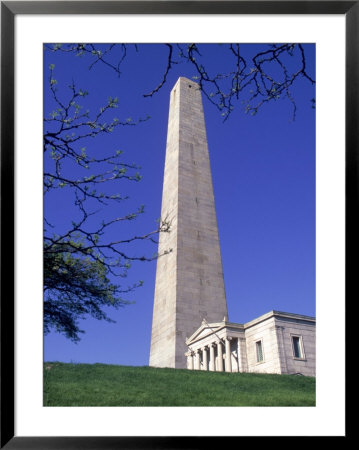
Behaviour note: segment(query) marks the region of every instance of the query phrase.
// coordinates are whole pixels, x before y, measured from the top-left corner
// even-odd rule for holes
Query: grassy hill
[[[56,362],[46,362],[44,366],[44,406],[315,406],[315,378],[293,375],[252,374],[242,373],[225,373],[142,367],[121,366],[98,364],[68,364]]]

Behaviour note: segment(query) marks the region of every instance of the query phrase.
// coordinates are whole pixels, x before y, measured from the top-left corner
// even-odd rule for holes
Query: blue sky
[[[292,90],[297,106],[296,120],[292,121],[292,106],[288,100],[281,100],[265,105],[256,116],[246,115],[239,101],[230,117],[224,124],[219,111],[205,99],[203,99],[215,197],[229,318],[232,322],[245,323],[271,310],[277,310],[315,316],[315,112],[310,101],[315,95],[315,90],[306,79],[300,79]],[[95,218],[120,216],[135,210],[140,204],[145,204],[145,213],[135,221],[110,230],[114,238],[123,238],[155,229],[160,212],[169,102],[169,93],[180,75],[191,78],[196,74],[188,64],[175,65],[162,89],[150,99],[141,95],[152,91],[159,83],[166,66],[167,50],[163,44],[139,46],[138,52],[130,46],[120,77],[105,65],[97,64],[89,71],[90,60],[61,52],[44,51],[44,75],[46,80],[50,63],[55,65],[54,73],[60,94],[66,95],[66,85],[74,83],[90,93],[85,101],[90,111],[96,111],[107,102],[108,96],[119,97],[119,106],[113,114],[121,119],[151,116],[149,120],[136,126],[119,128],[112,134],[90,144],[103,151],[123,150],[123,160],[141,166],[141,183],[127,183],[122,181],[115,187],[119,192],[129,195],[129,200],[98,213]],[[142,279],[145,284],[127,298],[136,303],[108,313],[117,322],[113,324],[88,318],[80,323],[85,331],[76,345],[59,334],[51,333],[44,338],[44,360],[54,361],[120,364],[127,365],[147,365],[149,357],[156,262],[133,263],[126,284]],[[75,215],[67,191],[62,190],[45,202],[45,215],[61,229]],[[201,48],[209,70],[218,71],[229,66],[223,47],[212,44]],[[306,45],[308,73],[315,78],[315,45]],[[153,243],[130,248],[128,253],[152,255],[158,250]],[[243,52],[250,54],[267,45],[242,45]],[[45,87],[45,116],[52,106]]]

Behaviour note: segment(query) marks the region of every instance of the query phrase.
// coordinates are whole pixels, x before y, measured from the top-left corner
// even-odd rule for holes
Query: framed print
[[[345,410],[345,370],[346,302],[354,294],[358,190],[358,2],[334,1],[127,1],[33,2],[1,1],[1,448],[191,448],[247,437],[347,437]],[[165,383],[157,392],[147,373],[152,367],[184,369],[208,372],[251,372],[258,375],[280,374],[311,393],[303,400],[279,400],[279,389],[266,380],[268,394],[256,385],[258,402],[248,403],[243,385],[233,385],[229,401],[219,390],[213,403],[191,401],[192,381]],[[108,191],[105,181],[126,181],[130,198],[134,196],[143,170],[146,188],[142,192],[152,220],[162,195],[162,216],[156,231],[143,234],[136,221],[147,210],[130,202],[131,212],[115,214],[128,196]],[[143,275],[155,292],[151,340],[152,298],[145,287],[136,307],[125,306],[115,318],[119,325],[90,325],[98,319],[112,320],[108,305],[127,306],[126,294],[143,283],[127,274],[133,262],[163,260]],[[88,401],[79,401],[77,385],[56,392],[48,387],[56,373],[59,387],[67,375],[62,370],[66,364],[88,376],[92,369],[107,387],[100,391],[88,380]],[[104,366],[143,366],[142,384],[131,391],[130,375],[112,375],[105,381]],[[172,335],[160,335],[164,320],[170,324],[171,293],[182,289],[184,301],[175,305],[177,321]],[[273,103],[284,105],[285,114],[274,109],[260,120],[260,134],[251,126],[251,116]],[[116,147],[115,156],[90,157],[94,139],[103,135],[103,146]],[[190,159],[182,161],[173,136],[178,113],[184,125],[178,133]],[[99,245],[105,231],[120,223],[131,238],[111,237],[109,243]],[[156,234],[172,236],[175,229],[176,241],[160,241],[158,253],[149,246],[144,257],[139,243],[157,244]],[[129,286],[118,292],[110,280],[117,267]],[[207,144],[211,149],[211,164],[219,228],[223,228],[220,251]],[[237,103],[247,115],[239,123],[228,125]],[[237,60],[234,70],[219,54],[224,45]],[[182,224],[164,213],[172,208],[183,209]],[[187,248],[183,258],[166,259],[175,246]],[[132,147],[130,159],[142,154],[143,169],[125,158],[126,149]],[[110,203],[109,213],[96,222],[97,206]],[[292,96],[293,82],[308,83],[308,89]],[[300,67],[290,72],[286,60],[296,56]],[[165,139],[168,126],[165,180],[162,187]],[[187,310],[196,310],[196,318],[189,328]],[[91,315],[85,335],[81,328],[85,314]],[[228,314],[223,279],[228,272],[233,275],[226,287]],[[177,384],[177,399],[171,401],[170,385]],[[132,76],[122,65],[123,60],[133,63]],[[218,62],[224,64],[214,77],[208,76]],[[237,102],[241,91],[248,93],[250,101]],[[129,91],[141,87],[139,103]],[[122,248],[129,243],[136,245],[130,255]],[[297,132],[286,131],[297,118]],[[104,118],[119,106],[115,119]],[[214,297],[203,307],[201,296]],[[229,91],[222,90],[222,81],[231,83]],[[251,286],[267,301],[261,304]],[[172,355],[172,340],[181,343]],[[42,191],[54,193],[50,203]],[[50,158],[43,161],[42,144]],[[205,102],[203,107],[197,91],[202,91]],[[120,383],[129,396],[120,396]],[[210,56],[202,66],[202,52]],[[55,286],[62,302],[56,303]],[[102,169],[92,173],[94,162]],[[113,82],[115,93],[107,93]],[[225,247],[233,252],[227,259]],[[65,193],[72,188],[73,198]]]

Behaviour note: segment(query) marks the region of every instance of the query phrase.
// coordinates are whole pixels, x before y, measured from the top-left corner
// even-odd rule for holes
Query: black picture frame
[[[28,437],[14,435],[15,412],[14,399],[14,335],[15,331],[14,314],[14,155],[14,26],[15,16],[19,14],[271,14],[336,14],[345,15],[346,23],[346,209],[345,217],[346,223],[346,305],[350,298],[356,299],[356,260],[358,252],[358,228],[359,223],[357,211],[358,202],[359,96],[359,1],[202,1],[149,1],[1,1],[1,433],[0,448],[13,449],[80,449],[155,448],[198,448],[203,446],[222,445],[225,438],[201,437]],[[344,438],[348,437],[348,426]]]

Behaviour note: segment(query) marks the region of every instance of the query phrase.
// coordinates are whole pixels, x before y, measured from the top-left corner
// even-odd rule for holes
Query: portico
[[[239,324],[231,324],[224,319],[223,322],[209,324],[204,320],[200,328],[186,342],[188,348],[187,357],[187,368],[191,370],[198,370],[222,372],[236,372],[243,371],[239,356],[241,353],[239,349],[240,341],[244,336],[243,326]]]

